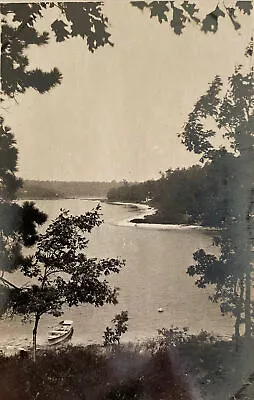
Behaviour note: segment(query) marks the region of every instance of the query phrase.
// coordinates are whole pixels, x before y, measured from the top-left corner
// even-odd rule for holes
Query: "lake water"
[[[125,222],[138,214],[137,208],[127,205],[117,205],[101,203],[104,223],[89,235],[90,240],[88,250],[89,256],[104,257],[120,257],[126,260],[126,265],[120,273],[110,278],[111,283],[120,288],[119,304],[117,306],[107,305],[101,308],[96,308],[91,305],[84,305],[76,308],[66,309],[63,318],[73,320],[75,329],[72,342],[76,344],[81,343],[101,342],[105,327],[111,324],[111,320],[115,314],[123,310],[129,310],[129,330],[124,336],[124,340],[131,341],[157,336],[157,329],[174,326],[181,327],[188,326],[193,333],[204,329],[227,337],[232,334],[233,320],[228,316],[223,317],[220,313],[218,305],[211,303],[208,298],[209,294],[207,290],[198,289],[194,284],[194,280],[186,274],[186,268],[193,263],[192,254],[196,249],[203,248],[208,251],[213,252],[211,233],[201,229],[182,229],[176,226],[170,229],[164,227],[144,225],[140,226]],[[20,318],[16,317],[13,320],[0,320],[0,339],[2,347],[7,345],[11,347],[28,343],[31,338],[32,324],[22,324]],[[89,200],[75,199],[68,200],[41,200],[36,202],[39,207],[49,215],[49,219],[55,218],[62,207],[78,215],[96,206],[97,202]],[[44,315],[40,323],[38,338],[39,343],[43,344],[46,340],[48,329],[57,323],[58,319]],[[17,283],[21,282],[20,274],[14,273],[11,278]],[[163,313],[158,313],[158,308],[163,308]]]

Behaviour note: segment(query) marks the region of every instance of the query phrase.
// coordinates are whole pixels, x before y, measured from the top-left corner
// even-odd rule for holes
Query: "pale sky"
[[[57,45],[53,40],[49,45],[39,48],[35,46],[29,50],[32,67],[40,67],[46,71],[58,66],[63,75],[62,84],[43,95],[37,94],[32,88],[18,98],[18,104],[13,103],[4,113],[5,118],[16,137],[19,150],[19,175],[27,179],[55,180],[100,181],[123,180],[137,181],[158,177],[159,172],[171,168],[189,166],[197,161],[197,157],[187,152],[177,136],[195,102],[204,92],[215,75],[219,74],[225,77],[233,72],[234,64],[244,61],[243,54],[251,34],[251,18],[244,16],[241,34],[235,32],[230,23],[223,19],[218,33],[206,35],[195,26],[189,26],[179,38],[169,29],[168,24],[160,24],[126,2],[106,0],[105,11],[111,24],[110,29],[115,47],[100,48],[93,54],[89,53],[84,40],[75,38]],[[51,21],[41,21],[41,27]]]

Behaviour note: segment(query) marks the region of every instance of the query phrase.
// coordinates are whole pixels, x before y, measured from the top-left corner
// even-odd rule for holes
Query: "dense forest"
[[[141,222],[177,224],[199,224],[207,226],[222,226],[227,214],[229,205],[229,181],[234,178],[234,168],[231,166],[237,163],[237,159],[223,151],[215,157],[211,163],[207,163],[203,166],[195,165],[187,169],[186,168],[174,170],[170,169],[161,174],[160,180],[150,180],[140,183],[132,183],[125,182],[119,187],[111,188],[108,192],[107,196],[109,201],[136,202],[140,203],[145,202],[157,209],[157,212],[153,215],[148,216]],[[134,222],[140,222],[138,219]]]
[[[75,198],[79,197],[98,198],[105,198],[109,189],[120,186],[120,184],[115,181],[109,182],[93,182],[55,181],[24,180],[22,187],[18,190],[17,197],[21,199],[43,199],[66,198]]]

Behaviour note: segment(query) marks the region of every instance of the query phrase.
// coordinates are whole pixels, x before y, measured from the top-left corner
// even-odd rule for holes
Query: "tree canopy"
[[[180,136],[187,149],[200,155],[200,160],[204,163],[210,163],[219,157],[219,173],[224,173],[226,168],[225,178],[227,210],[223,231],[214,241],[216,245],[220,247],[220,255],[216,256],[206,253],[203,249],[199,249],[194,255],[195,264],[188,269],[188,273],[192,276],[197,275],[196,284],[200,287],[206,287],[208,283],[215,285],[215,293],[210,299],[220,303],[222,313],[231,312],[236,318],[235,332],[236,336],[240,336],[240,324],[245,323],[245,332],[248,337],[251,333],[253,307],[252,306],[251,291],[253,264],[252,246],[253,234],[253,213],[252,208],[254,192],[253,188],[254,106],[253,67],[251,61],[253,50],[253,39],[252,37],[245,54],[247,58],[246,65],[236,67],[234,72],[225,84],[219,76],[215,77],[208,90],[198,101],[191,112]],[[217,145],[213,142],[213,138],[219,138]]]
[[[53,32],[56,42],[62,42],[74,37],[80,37],[85,40],[89,51],[93,52],[100,47],[107,45],[113,46],[110,31],[110,24],[108,18],[104,13],[104,2],[41,2],[39,3],[2,3],[0,7],[2,28],[1,35],[1,101],[7,96],[14,98],[16,94],[25,92],[30,86],[40,93],[44,93],[60,83],[62,78],[61,72],[55,67],[49,72],[37,68],[33,70],[29,69],[29,60],[24,51],[31,45],[43,46],[49,43],[49,32]],[[216,33],[219,27],[219,19],[228,18],[232,23],[235,30],[240,30],[239,13],[251,16],[253,9],[252,1],[237,1],[234,7],[218,4],[215,9],[211,9],[204,18],[200,16],[200,8],[201,4],[187,1],[180,2],[174,1],[131,1],[130,5],[143,12],[150,11],[150,18],[157,18],[159,23],[168,23],[175,34],[180,35],[184,33],[186,26],[191,23],[196,25],[203,33]],[[39,33],[36,27],[37,20],[46,17],[48,11],[55,8],[60,9],[60,14],[43,33]]]
[[[15,3],[1,4],[0,7],[2,22],[1,43],[2,41],[1,58],[1,95],[2,102],[6,95],[14,99],[16,94],[24,92],[31,87],[40,93],[44,93],[60,83],[62,77],[60,72],[57,68],[53,68],[50,72],[46,72],[39,69],[29,70],[29,60],[24,51],[31,45],[43,46],[49,43],[49,33],[45,30],[41,35],[36,28],[36,21],[41,18],[45,17],[48,9],[56,7],[61,11],[62,18],[56,19],[48,28],[49,31],[54,31],[56,42],[61,42],[72,37],[81,37],[86,40],[87,46],[89,51],[93,52],[99,47],[108,44],[112,45],[108,28],[108,19],[103,15],[102,10],[103,3],[99,2],[67,3],[69,2],[55,3]]]
[[[213,227],[220,227],[224,224],[228,211],[228,202],[229,196],[227,182],[229,174],[233,174],[232,168],[229,172],[229,159],[232,159],[232,154],[225,154],[223,151],[214,158],[212,162],[203,166],[195,165],[187,169],[178,169],[174,170],[170,169],[163,173],[160,179],[131,184],[126,183],[119,187],[113,188],[109,190],[107,196],[109,201],[140,202],[145,202],[157,209],[155,215],[146,216],[144,220],[134,219],[135,222],[144,222],[168,224],[194,224]]]
[[[33,202],[24,202],[22,206],[12,201],[15,197],[17,189],[22,185],[22,180],[16,176],[18,151],[16,147],[16,142],[10,128],[4,125],[4,120],[0,117],[0,154],[1,152],[0,164],[0,250],[1,270],[11,272],[27,260],[22,254],[22,246],[30,247],[35,243],[38,237],[37,232],[37,227],[46,221],[46,214],[38,210]]]

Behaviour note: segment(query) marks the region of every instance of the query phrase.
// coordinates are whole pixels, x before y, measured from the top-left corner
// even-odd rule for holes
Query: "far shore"
[[[28,201],[47,200],[76,200],[74,199],[81,200],[82,200],[101,201],[103,202],[107,199],[104,197],[96,197],[90,196],[92,197],[86,196],[65,196],[47,197],[40,196],[38,197],[21,197],[21,196],[17,198],[17,201]]]

